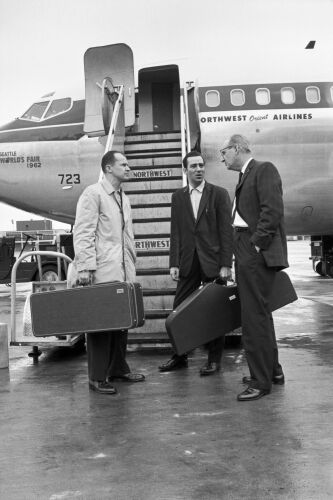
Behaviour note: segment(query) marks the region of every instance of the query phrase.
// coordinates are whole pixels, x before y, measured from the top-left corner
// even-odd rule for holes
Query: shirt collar
[[[248,159],[243,166],[241,170],[242,173],[244,174],[247,167],[250,162],[253,158],[252,157]]]
[[[199,186],[195,187],[190,184],[189,185],[190,194],[192,194],[192,191],[195,190],[199,191],[202,195],[202,192],[204,188],[205,184],[205,180],[203,180]]]
[[[114,193],[114,192],[121,191],[121,187],[117,190],[115,189],[105,176],[104,176],[101,182],[101,183],[104,188],[106,192],[106,193],[110,195]]]

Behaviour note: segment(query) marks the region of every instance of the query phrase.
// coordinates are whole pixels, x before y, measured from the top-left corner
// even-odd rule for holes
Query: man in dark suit
[[[222,158],[228,169],[240,172],[240,178],[238,182],[233,206],[234,250],[236,261],[236,275],[241,303],[243,341],[250,373],[250,377],[244,377],[243,382],[248,384],[247,389],[237,396],[239,401],[256,400],[269,393],[273,383],[284,384],[284,375],[279,361],[273,319],[267,302],[273,287],[277,271],[288,267],[286,238],[284,228],[284,210],[281,178],[275,166],[268,161],[260,162],[253,159],[248,141],[243,135],[234,135],[225,142],[221,151]]]
[[[178,282],[173,307],[174,309],[185,299],[199,287],[202,282],[209,282],[219,277],[225,280],[231,276],[232,250],[231,205],[229,195],[225,189],[209,183],[204,180],[205,172],[205,163],[201,154],[196,151],[192,151],[183,158],[183,166],[187,176],[188,185],[172,194],[171,214],[170,273],[173,280]],[[219,372],[224,343],[223,336],[207,344],[208,352],[208,361],[200,370],[200,375],[210,375]],[[170,360],[158,367],[163,372],[182,368],[188,366],[187,355],[178,356],[174,354]]]

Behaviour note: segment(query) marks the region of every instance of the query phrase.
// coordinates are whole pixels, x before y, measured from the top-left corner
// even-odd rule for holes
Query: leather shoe
[[[99,381],[89,380],[89,388],[92,390],[102,394],[108,394],[112,395],[117,393],[117,391],[115,387],[111,385],[108,381]]]
[[[275,375],[272,380],[273,384],[282,385],[285,383],[285,379],[284,374],[280,374],[282,375]],[[251,382],[255,379],[251,379],[253,378],[249,376],[245,376],[242,378],[242,382],[245,384],[251,384]]]
[[[219,363],[211,362],[207,362],[200,370],[200,376],[206,376],[211,375],[220,371],[220,365]]]
[[[268,390],[252,388],[253,387],[247,387],[247,389],[238,395],[237,398],[238,401],[247,401],[256,400],[268,394],[269,394],[270,391]]]
[[[118,379],[124,381],[132,383],[144,381],[145,380],[145,376],[142,374],[137,373],[133,373],[129,372],[129,373],[117,376],[112,376],[108,377],[107,381],[110,382],[114,380],[114,379]]]
[[[188,367],[188,359],[182,356],[173,356],[173,357],[163,364],[158,367],[160,372],[166,372]]]

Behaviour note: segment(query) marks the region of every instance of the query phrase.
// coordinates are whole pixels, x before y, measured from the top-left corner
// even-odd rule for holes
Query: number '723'
[[[58,177],[60,177],[60,184],[79,184],[80,182],[80,174],[58,174]]]

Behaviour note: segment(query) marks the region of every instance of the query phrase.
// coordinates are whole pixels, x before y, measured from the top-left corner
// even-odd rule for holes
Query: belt
[[[238,226],[234,226],[234,230],[237,232],[242,232],[247,231],[250,229],[247,227]]]

